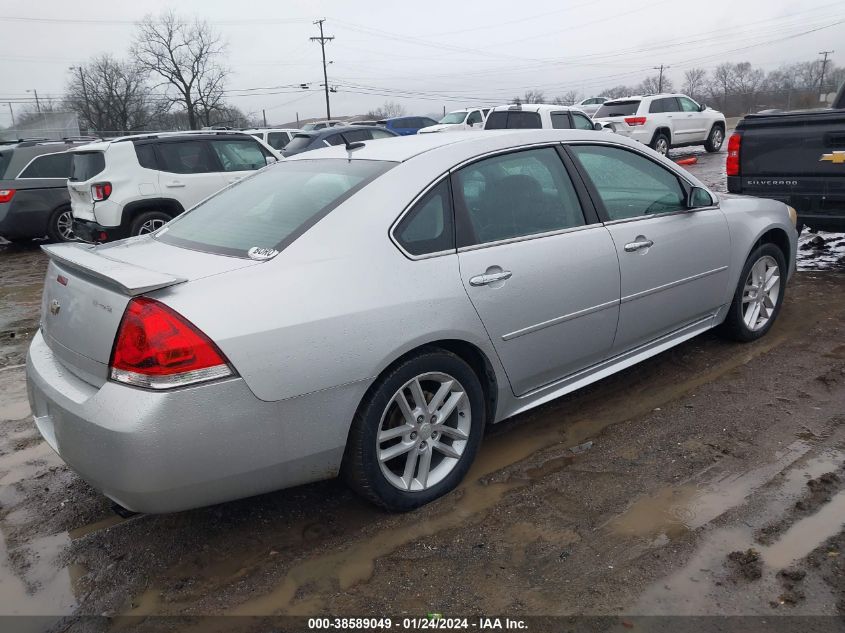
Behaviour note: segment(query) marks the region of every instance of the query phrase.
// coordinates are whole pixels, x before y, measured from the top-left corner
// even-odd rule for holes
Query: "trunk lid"
[[[50,258],[42,300],[41,329],[47,343],[62,363],[74,374],[92,384],[102,384],[107,378],[108,366],[115,337],[126,306],[133,296],[254,265],[261,262],[200,252],[160,243],[148,235],[97,246],[76,243],[42,246]]]

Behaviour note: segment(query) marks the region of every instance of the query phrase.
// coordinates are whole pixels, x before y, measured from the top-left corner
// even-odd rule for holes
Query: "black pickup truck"
[[[818,230],[845,231],[845,84],[843,84],[831,108],[797,111],[769,111],[746,116],[737,124],[735,132],[729,140],[726,166],[728,192],[777,199],[795,208],[798,212],[799,224]]]

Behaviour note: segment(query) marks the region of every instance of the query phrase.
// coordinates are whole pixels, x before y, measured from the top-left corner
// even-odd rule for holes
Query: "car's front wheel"
[[[428,503],[454,489],[465,475],[476,455],[485,426],[485,407],[483,390],[477,375],[463,359],[445,350],[433,348],[403,361],[380,378],[372,388],[356,414],[351,427],[342,470],[345,479],[354,490],[374,503],[392,511],[407,511]]]
[[[721,331],[730,338],[744,342],[753,341],[765,335],[773,325],[780,311],[784,297],[786,283],[787,265],[783,252],[774,244],[762,244],[749,256],[744,267],[725,321],[722,326]]]
[[[148,211],[140,214],[134,219],[130,227],[130,236],[142,235],[154,232],[165,225],[171,218],[168,214],[158,211]]]
[[[704,146],[706,151],[712,153],[719,151],[724,141],[724,132],[720,125],[715,125],[710,132]]]

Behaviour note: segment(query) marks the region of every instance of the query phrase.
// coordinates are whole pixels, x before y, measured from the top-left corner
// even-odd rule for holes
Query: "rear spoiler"
[[[95,250],[95,245],[75,243],[46,245],[41,247],[52,260],[117,287],[125,294],[133,296],[185,282],[186,279],[148,269],[121,261],[114,260]]]

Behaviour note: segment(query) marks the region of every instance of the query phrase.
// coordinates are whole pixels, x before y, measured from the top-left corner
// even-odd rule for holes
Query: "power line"
[[[325,21],[325,17],[316,21],[312,24],[319,25],[320,33],[320,37],[311,37],[310,41],[319,41],[321,46],[325,93],[326,109],[326,116],[327,120],[331,120],[330,107],[329,86],[327,78],[327,66],[325,52],[325,44],[329,41],[334,40],[334,36],[325,36],[323,30],[323,24]]]

